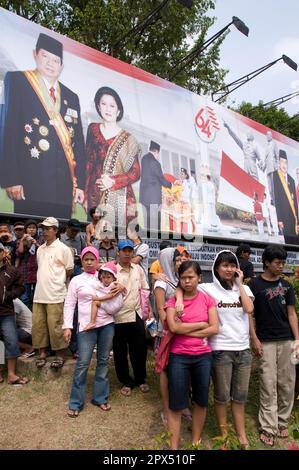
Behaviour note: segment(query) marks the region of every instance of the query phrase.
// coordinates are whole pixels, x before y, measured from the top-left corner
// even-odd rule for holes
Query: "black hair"
[[[225,251],[221,253],[217,256],[217,257],[213,268],[215,277],[216,277],[223,288],[227,290],[231,290],[231,285],[224,280],[220,278],[218,271],[217,273],[217,269],[222,263],[226,263],[235,264],[237,268],[238,267],[238,263],[235,255],[230,251]]]
[[[24,227],[24,225],[25,225],[23,221],[18,221],[14,222],[13,226],[15,227],[16,226],[20,225]]]
[[[236,252],[236,256],[239,257],[243,253],[241,252],[247,253],[251,253],[251,249],[249,244],[243,243],[241,243],[237,248]]]
[[[89,214],[91,218],[95,213],[96,211],[96,207],[92,207],[89,211]]]
[[[8,229],[10,233],[11,231],[11,226],[9,221],[5,220],[1,221],[0,222],[0,226],[6,226]]]
[[[189,179],[189,175],[186,169],[185,168],[181,168],[180,171],[184,173],[186,175],[187,179]]]
[[[176,258],[179,256],[181,256],[181,252],[180,254],[179,250],[175,249],[173,257],[173,262],[175,262]]]
[[[160,248],[159,246],[160,251],[161,251],[166,248],[171,247],[171,242],[167,240],[163,240],[160,244]]]
[[[24,228],[25,226],[25,230],[27,229],[29,225],[35,225],[36,227],[36,229],[38,229],[38,225],[36,221],[32,219],[27,219],[29,220],[26,220],[25,224]]]
[[[113,97],[116,103],[119,113],[117,117],[116,121],[120,121],[122,119],[124,111],[122,102],[120,97],[116,91],[109,87],[106,86],[99,88],[95,95],[94,101],[96,109],[99,115],[102,117],[102,116],[99,109],[99,102],[103,95],[108,95]]]
[[[262,256],[263,268],[265,271],[266,267],[266,261],[270,263],[275,259],[277,259],[285,261],[287,257],[287,253],[283,247],[280,246],[268,245],[263,252]]]
[[[198,262],[197,261],[189,260],[188,261],[184,261],[180,266],[178,270],[178,274],[180,278],[184,272],[189,269],[192,268],[195,273],[199,276],[201,276],[201,268]]]

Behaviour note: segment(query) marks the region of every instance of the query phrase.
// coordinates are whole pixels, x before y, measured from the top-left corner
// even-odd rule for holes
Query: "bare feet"
[[[96,323],[93,323],[91,322],[87,324],[87,325],[83,330],[83,331],[87,331],[96,327]]]

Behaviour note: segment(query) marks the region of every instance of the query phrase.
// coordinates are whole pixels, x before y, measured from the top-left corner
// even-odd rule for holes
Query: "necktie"
[[[54,87],[51,87],[50,90],[50,95],[54,103],[56,103],[55,91]]]

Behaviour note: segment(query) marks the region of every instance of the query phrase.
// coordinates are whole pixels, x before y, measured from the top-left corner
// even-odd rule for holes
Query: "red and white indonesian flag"
[[[265,186],[249,175],[239,166],[223,151],[222,152],[219,193],[218,201],[229,206],[248,212],[253,212],[253,197],[254,193],[258,193],[258,201],[263,202],[264,198]]]

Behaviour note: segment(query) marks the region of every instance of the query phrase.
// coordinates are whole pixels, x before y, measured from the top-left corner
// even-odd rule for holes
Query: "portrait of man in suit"
[[[273,181],[275,204],[277,213],[278,225],[279,228],[283,233],[286,243],[293,244],[298,244],[299,239],[298,234],[298,206],[296,192],[295,181],[288,173],[288,160],[285,150],[279,149],[279,168],[273,174]]]
[[[161,227],[161,214],[162,192],[162,186],[169,188],[171,188],[172,184],[164,178],[160,161],[159,163],[160,145],[152,140],[150,143],[149,152],[143,156],[141,163],[141,176],[139,192],[139,200],[143,207],[143,214],[144,226],[148,231],[151,230],[160,231]]]
[[[73,207],[76,202],[83,204],[84,200],[85,168],[85,150],[78,95],[58,81],[63,68],[63,46],[61,42],[48,35],[40,33],[33,54],[36,65],[35,70],[7,72],[4,81],[4,101],[1,110],[0,123],[0,161],[1,165],[0,180],[1,187],[5,189],[9,198],[14,201],[14,213],[35,216],[53,216],[67,219],[71,217]]]

